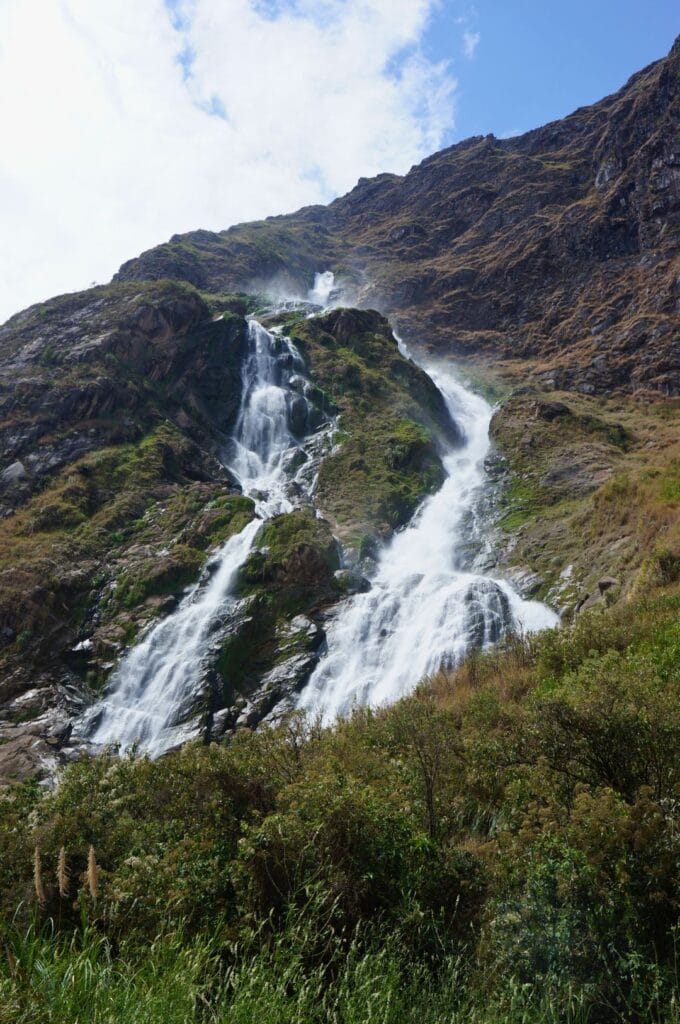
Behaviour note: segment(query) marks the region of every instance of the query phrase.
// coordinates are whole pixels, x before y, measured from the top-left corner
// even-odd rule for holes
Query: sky
[[[0,321],[31,303],[108,280],[124,260],[178,233],[200,227],[219,231],[229,225],[328,201],[352,188],[358,178],[386,171],[401,173],[433,151],[475,134],[513,135],[558,118],[619,88],[633,72],[667,53],[680,26],[677,0],[570,0],[569,4],[535,0],[297,0],[0,0]]]

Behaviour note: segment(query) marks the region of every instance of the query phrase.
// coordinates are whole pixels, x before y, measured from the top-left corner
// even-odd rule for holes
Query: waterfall
[[[447,477],[441,489],[424,503],[414,520],[383,549],[370,590],[350,598],[337,607],[327,627],[327,650],[301,695],[298,705],[329,722],[358,704],[380,705],[398,699],[442,666],[453,666],[473,647],[488,647],[512,627],[528,632],[556,625],[558,617],[542,603],[523,600],[506,582],[472,573],[465,568],[465,550],[476,528],[474,513],[484,482],[484,459],[490,447],[489,428],[492,411],[485,399],[465,388],[446,366],[426,369],[444,397],[450,413],[465,435],[464,445],[445,454],[444,463]]]
[[[244,493],[254,498],[259,518],[250,522],[239,534],[230,538],[213,556],[197,585],[186,595],[175,612],[152,626],[139,643],[125,656],[111,678],[104,700],[90,708],[75,730],[93,744],[119,744],[122,750],[134,746],[154,757],[189,737],[181,724],[187,713],[202,700],[206,653],[212,632],[229,615],[230,598],[238,570],[249,554],[263,519],[293,508],[287,494],[286,454],[298,447],[297,435],[305,432],[310,412],[306,399],[298,391],[305,365],[296,347],[286,338],[266,331],[257,321],[249,322],[249,352],[242,370],[242,396],[233,439],[233,458],[227,460]]]
[[[441,665],[455,665],[470,648],[493,645],[512,627],[528,631],[555,625],[558,618],[540,602],[522,600],[506,582],[472,572],[466,560],[466,549],[483,539],[476,510],[484,482],[484,459],[489,449],[490,406],[456,379],[449,367],[427,368],[466,438],[464,445],[444,453],[446,479],[440,490],[425,502],[408,527],[396,534],[380,555],[370,590],[339,603],[327,621],[327,647],[298,704],[330,721],[357,703],[377,705],[399,698]],[[156,756],[196,734],[196,719],[205,700],[206,683],[214,658],[214,634],[236,614],[235,580],[253,545],[263,519],[293,509],[289,486],[294,479],[296,494],[311,495],[320,448],[300,466],[299,452],[309,440],[307,455],[312,454],[312,436],[325,419],[306,397],[310,386],[300,354],[288,338],[249,321],[249,351],[243,365],[241,404],[225,463],[254,502],[258,517],[220,547],[172,615],[150,626],[112,674],[103,700],[89,708],[73,732],[94,745],[117,744]],[[325,306],[335,285],[332,273],[317,274],[310,298]],[[411,357],[400,342],[402,355]]]
[[[324,309],[328,307],[331,295],[335,287],[335,275],[329,271],[315,274],[314,285],[309,291],[307,297],[308,301],[315,305],[319,305]]]

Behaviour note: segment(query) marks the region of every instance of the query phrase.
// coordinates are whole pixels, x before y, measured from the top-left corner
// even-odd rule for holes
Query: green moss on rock
[[[425,373],[401,355],[387,321],[376,312],[341,309],[290,326],[290,335],[305,357],[312,380],[324,392],[326,408],[340,415],[335,451],[323,461],[318,477],[317,501],[342,539],[356,547],[362,537],[380,539],[407,522],[422,499],[440,486],[445,476],[439,452],[442,442],[451,443],[460,439],[439,391]]]
[[[135,607],[151,596],[176,595],[189,584],[196,580],[203,561],[202,553],[185,545],[175,545],[167,555],[147,561],[130,573],[124,573],[118,581],[113,599],[119,604],[127,608]]]
[[[191,543],[202,550],[223,543],[231,537],[241,532],[255,516],[255,505],[251,499],[242,495],[223,495],[210,502],[201,513],[191,533]]]
[[[278,613],[293,614],[308,610],[315,605],[338,596],[334,573],[340,566],[337,546],[327,522],[316,517],[312,510],[298,509],[292,512],[277,516],[265,523],[257,538],[258,547],[250,555],[240,570],[238,588],[241,593],[257,595],[270,605],[275,605]]]
[[[348,440],[323,461],[319,474],[317,491],[319,504],[337,522],[343,525],[345,539],[355,543],[367,534],[384,537],[408,521],[425,495],[432,493],[442,484],[445,474],[435,445],[425,429],[412,420],[387,415],[371,418],[369,429],[353,431]]]

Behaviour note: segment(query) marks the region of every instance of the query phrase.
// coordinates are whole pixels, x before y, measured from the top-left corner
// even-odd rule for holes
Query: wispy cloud
[[[190,0],[5,0],[0,5],[0,86],[3,145],[0,155],[0,204],[4,249],[0,279],[0,319],[30,302],[108,278],[123,260],[173,233],[201,226],[213,229],[327,200],[351,187],[359,176],[387,170],[401,172],[438,146],[452,124],[455,83],[447,66],[426,60],[419,47],[437,0]]]
[[[466,58],[470,60],[474,58],[478,46],[480,42],[481,36],[479,32],[476,32],[467,30],[463,32],[463,51]]]

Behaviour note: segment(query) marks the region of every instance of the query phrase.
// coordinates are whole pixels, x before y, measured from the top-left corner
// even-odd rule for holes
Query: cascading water
[[[448,477],[440,490],[424,504],[415,520],[382,551],[370,591],[352,597],[338,608],[327,629],[327,651],[301,695],[298,705],[329,722],[358,704],[378,705],[398,699],[443,665],[454,665],[470,648],[490,646],[512,626],[527,632],[556,625],[558,617],[542,603],[524,600],[505,582],[463,570],[463,555],[468,539],[469,524],[484,481],[484,459],[490,447],[489,427],[492,410],[485,400],[462,386],[447,367],[427,370],[443,395],[451,414],[467,438],[462,448],[450,450],[443,460]]]
[[[254,497],[258,516],[216,552],[198,584],[188,593],[174,613],[151,628],[142,641],[125,657],[111,678],[106,699],[89,709],[76,731],[93,744],[119,744],[122,749],[134,746],[154,757],[188,737],[181,724],[185,712],[196,700],[196,689],[205,675],[205,657],[211,633],[227,613],[230,596],[238,570],[249,554],[262,519],[293,508],[285,489],[290,479],[285,470],[286,454],[299,446],[295,434],[304,433],[310,409],[306,400],[299,392],[304,364],[297,350],[289,340],[266,331],[258,322],[249,322],[249,354],[243,366],[241,404],[233,439],[234,456],[228,461],[245,494]]]
[[[325,272],[315,274],[314,284],[308,293],[307,298],[310,303],[321,306],[324,310],[328,306],[333,292],[335,288],[335,275],[330,271],[323,271]]]
[[[444,396],[451,415],[465,433],[466,444],[445,454],[446,481],[438,493],[426,501],[410,526],[396,535],[382,553],[369,591],[348,599],[336,608],[327,625],[327,649],[299,700],[299,706],[322,715],[328,722],[357,703],[377,705],[399,698],[441,665],[454,664],[471,648],[489,646],[513,626],[529,631],[554,625],[558,618],[541,603],[522,600],[507,583],[471,572],[464,559],[471,534],[476,541],[475,512],[484,481],[483,460],[489,448],[490,406],[460,384],[447,367],[427,370]],[[238,479],[244,493],[254,499],[258,517],[215,552],[201,578],[170,616],[151,627],[138,645],[126,655],[113,674],[105,699],[87,711],[74,732],[94,745],[134,746],[154,757],[195,734],[195,726],[185,724],[201,700],[214,651],[211,638],[238,605],[232,593],[237,574],[251,550],[262,520],[293,508],[288,486],[294,478],[298,495],[313,492],[314,457],[294,473],[301,445],[325,420],[305,397],[308,388],[301,356],[289,340],[251,320],[249,353],[243,365],[241,405],[226,464]],[[317,274],[307,301],[325,307],[335,286],[332,273]]]

